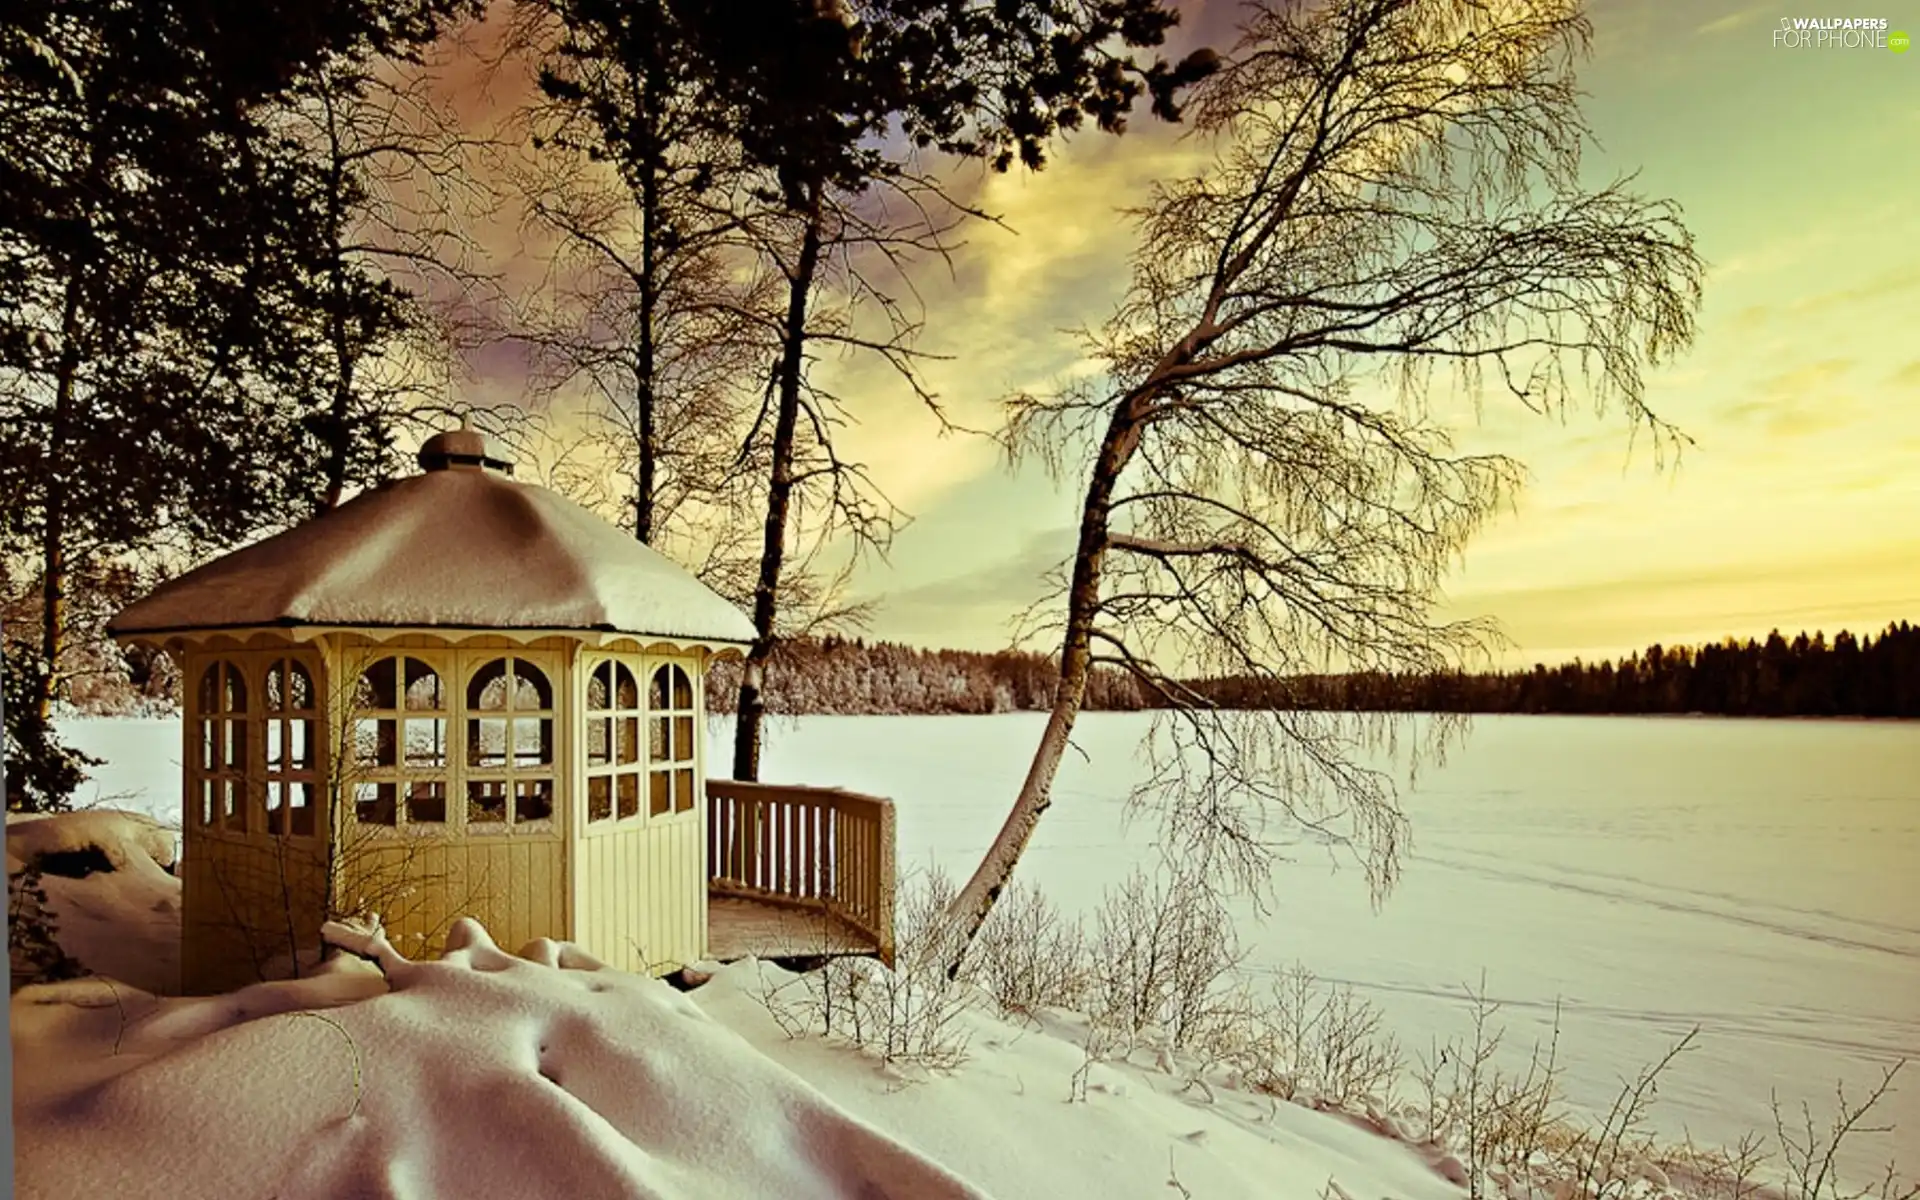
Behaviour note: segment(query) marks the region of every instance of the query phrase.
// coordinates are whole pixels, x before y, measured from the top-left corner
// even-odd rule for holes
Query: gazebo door
[[[574,809],[581,832],[577,848],[576,940],[611,964],[635,971],[661,971],[694,961],[705,955],[706,881],[704,854],[704,803],[700,793],[698,666],[692,658],[601,652],[584,657],[579,697],[583,726],[581,773],[585,785]]]

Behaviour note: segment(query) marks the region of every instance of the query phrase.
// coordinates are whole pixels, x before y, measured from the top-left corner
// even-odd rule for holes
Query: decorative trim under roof
[[[409,636],[436,638],[457,645],[476,637],[498,637],[525,646],[552,637],[578,641],[586,648],[597,649],[621,642],[631,642],[644,651],[665,647],[677,651],[705,650],[716,658],[741,657],[747,647],[741,643],[602,630],[433,626],[326,626],[287,623],[271,625],[224,626],[114,633],[113,638],[121,644],[145,644],[165,649],[172,643],[200,646],[222,637],[245,643],[266,636],[281,642],[316,643],[326,638],[357,637],[380,645]]]

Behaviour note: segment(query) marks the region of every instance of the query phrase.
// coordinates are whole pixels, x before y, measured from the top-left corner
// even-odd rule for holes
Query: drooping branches
[[[1588,31],[1575,3],[1552,0],[1489,6],[1467,0],[1349,0],[1331,5],[1255,4],[1233,59],[1195,91],[1190,112],[1212,160],[1194,176],[1160,185],[1136,215],[1141,235],[1128,297],[1089,343],[1108,371],[1100,389],[1015,400],[1008,434],[1016,453],[1066,444],[1091,448],[1073,575],[1056,598],[1063,682],[1044,740],[1006,827],[955,907],[967,932],[989,909],[1041,814],[1091,666],[1123,669],[1170,708],[1150,786],[1196,854],[1216,853],[1242,883],[1256,884],[1270,864],[1269,815],[1322,827],[1357,852],[1377,893],[1392,883],[1406,831],[1384,776],[1359,764],[1360,749],[1385,729],[1325,714],[1223,712],[1176,680],[1213,675],[1267,680],[1282,697],[1289,677],[1334,669],[1429,672],[1474,656],[1497,632],[1482,622],[1444,622],[1434,615],[1445,571],[1520,483],[1518,462],[1457,450],[1449,424],[1488,394],[1557,414],[1579,398],[1616,407],[1664,448],[1678,436],[1646,407],[1643,371],[1689,343],[1702,271],[1674,206],[1635,195],[1626,181],[1590,191],[1577,176],[1585,136],[1572,75]]]

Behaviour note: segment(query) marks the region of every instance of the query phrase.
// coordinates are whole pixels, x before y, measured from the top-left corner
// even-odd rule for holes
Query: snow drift
[[[408,962],[377,934],[331,926],[328,940],[346,949],[304,980],[258,984],[224,996],[170,998],[134,981],[162,976],[174,965],[178,892],[167,829],[141,815],[94,811],[10,824],[10,865],[92,861],[84,877],[46,876],[61,892],[59,941],[97,975],[23,989],[12,1000],[17,1194],[35,1198],[314,1197],[830,1197],[859,1200],[883,1197],[1166,1196],[1174,1180],[1197,1196],[1454,1200],[1461,1194],[1410,1149],[1333,1117],[1249,1097],[1197,1105],[1173,1077],[1119,1063],[1090,1065],[1075,1038],[1012,1023],[980,1008],[963,1014],[973,1054],[957,1071],[910,1080],[855,1051],[811,1037],[790,1037],[764,1000],[796,977],[753,959],[713,969],[707,984],[686,995],[660,980],[613,971],[570,945],[540,941],[508,956],[475,923],[462,921],[441,961]]]
[[[540,942],[511,957],[471,921],[459,923],[440,962],[408,963],[376,937],[369,947],[384,971],[344,958],[310,980],[259,985],[225,997],[166,1000],[89,980],[32,989],[15,1003],[17,1186],[22,1197],[144,1196],[301,1197],[672,1197],[973,1197],[983,1195],[949,1171],[851,1116],[661,982],[609,970],[571,946]]]

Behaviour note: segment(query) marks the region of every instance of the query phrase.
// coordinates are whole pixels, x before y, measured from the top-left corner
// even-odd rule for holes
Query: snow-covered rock
[[[180,882],[169,870],[175,860],[177,833],[146,814],[99,809],[36,816],[6,824],[8,876],[34,865],[43,871],[40,885],[47,895],[46,913],[55,923],[59,945],[86,969],[146,991],[166,993],[178,991],[180,936]]]

